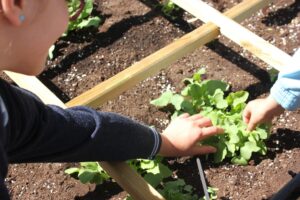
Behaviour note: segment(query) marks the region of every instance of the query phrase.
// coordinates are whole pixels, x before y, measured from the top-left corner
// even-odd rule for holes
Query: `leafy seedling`
[[[223,128],[225,130],[225,134],[217,135],[204,140],[201,144],[211,145],[216,147],[219,150],[214,155],[214,160],[217,164],[226,158],[230,158],[232,163],[243,165],[246,165],[255,152],[265,156],[267,149],[264,142],[269,136],[269,128],[265,125],[261,125],[254,130],[250,132],[246,130],[247,126],[242,119],[242,112],[246,105],[249,94],[245,91],[229,92],[229,85],[223,81],[217,80],[202,80],[205,70],[201,69],[192,76],[194,77],[183,79],[187,84],[180,94],[169,91],[164,92],[159,98],[151,101],[151,104],[160,107],[164,107],[171,104],[175,110],[172,116],[172,119],[185,112],[186,112],[192,115],[198,113],[211,119],[213,125]]]

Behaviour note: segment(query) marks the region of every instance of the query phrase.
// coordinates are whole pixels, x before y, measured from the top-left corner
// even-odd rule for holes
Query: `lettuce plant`
[[[242,119],[242,112],[246,104],[249,94],[245,91],[229,92],[229,85],[223,81],[217,80],[202,80],[203,73],[205,75],[205,70],[201,69],[191,77],[184,80],[187,84],[180,94],[175,93],[169,90],[165,92],[158,98],[152,101],[150,103],[161,108],[171,104],[175,110],[172,116],[174,118],[183,113],[186,112],[192,115],[198,113],[199,113],[210,118],[213,124],[222,128],[225,130],[225,134],[214,136],[207,139],[201,143],[214,146],[219,150],[214,155],[214,160],[217,164],[226,158],[230,158],[232,163],[243,165],[246,165],[251,158],[253,153],[257,153],[265,155],[267,150],[266,146],[264,142],[269,136],[269,131],[267,126],[261,125],[251,132],[246,130],[247,126]]]

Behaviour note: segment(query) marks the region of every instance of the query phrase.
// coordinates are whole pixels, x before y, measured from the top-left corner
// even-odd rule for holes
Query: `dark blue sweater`
[[[9,163],[48,162],[110,161],[117,160],[126,160],[136,158],[152,158],[159,150],[161,143],[161,139],[158,133],[153,129],[143,125],[123,116],[112,113],[98,112],[87,107],[77,107],[66,109],[62,109],[56,106],[49,105],[45,105],[34,95],[27,91],[11,85],[0,79],[0,183],[0,200],[9,200],[9,196],[4,181]]]

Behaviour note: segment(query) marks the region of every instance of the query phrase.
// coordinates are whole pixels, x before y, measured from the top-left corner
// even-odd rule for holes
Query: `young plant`
[[[70,31],[74,30],[78,30],[83,28],[92,27],[98,27],[101,21],[100,17],[96,16],[92,18],[91,14],[93,10],[93,0],[69,0],[68,3],[68,9],[70,18],[68,26],[67,33]]]
[[[176,19],[175,12],[179,11],[180,9],[179,7],[170,0],[165,0],[162,4],[162,6],[161,11],[167,16],[174,20]]]
[[[210,187],[208,187],[207,192],[208,190],[209,198],[210,200],[214,200],[217,199],[217,194],[218,188]],[[201,200],[206,200],[205,196],[200,199]]]
[[[64,172],[70,175],[75,174],[77,174],[79,180],[83,183],[90,183],[101,184],[105,181],[109,179],[110,179],[110,177],[101,167],[98,162],[81,162],[79,168],[76,167],[67,169]]]
[[[95,27],[99,27],[101,20],[99,16],[92,17],[91,14],[93,10],[93,0],[69,0],[67,1],[68,5],[69,19],[68,27],[66,31],[62,36],[67,36],[67,35],[70,31],[84,29],[82,28]],[[55,45],[52,45],[48,51],[48,53],[49,59],[53,59],[53,53],[55,49]]]
[[[264,142],[269,136],[269,129],[264,125],[259,126],[255,130],[250,132],[245,130],[247,126],[242,119],[242,113],[249,95],[246,91],[229,92],[229,85],[223,81],[217,80],[202,80],[202,76],[205,74],[205,70],[201,69],[191,77],[184,80],[187,84],[180,94],[177,94],[169,90],[165,92],[158,98],[152,101],[150,103],[161,108],[171,104],[175,110],[172,116],[174,118],[185,112],[192,114],[200,113],[204,116],[209,117],[214,125],[222,128],[225,130],[225,134],[218,135],[207,139],[201,143],[214,146],[219,150],[214,155],[214,160],[217,164],[227,158],[231,158],[231,162],[237,164],[246,165],[251,158],[252,154],[255,152],[265,155],[267,150],[266,146]]]
[[[128,161],[128,164],[140,174],[141,174],[146,181],[155,188],[158,188],[158,190],[166,199],[171,200],[197,200],[199,199],[195,193],[195,190],[192,186],[188,185],[181,179],[170,181],[165,182],[166,179],[170,179],[172,175],[172,171],[168,167],[162,163],[162,158],[157,156],[154,160],[150,160],[140,159]],[[90,183],[101,184],[105,181],[109,180],[110,176],[102,169],[98,162],[81,162],[79,167],[70,168],[65,170],[65,173],[77,176],[79,180],[83,183]],[[208,187],[208,192],[210,195],[210,199],[215,199],[216,195],[216,189]],[[133,200],[129,195],[125,200]],[[199,198],[202,200],[203,198]]]
[[[184,180],[180,179],[170,181],[172,172],[167,166],[162,163],[162,158],[157,156],[154,160],[136,160],[130,161],[130,165],[140,173],[146,181],[156,189],[165,199],[170,200],[200,200],[205,199],[204,197],[199,199],[199,198],[195,193],[195,189],[191,185],[187,185]],[[208,192],[211,200],[216,199],[217,197],[216,192],[218,189],[216,188],[208,187]],[[125,200],[133,200],[129,195]]]

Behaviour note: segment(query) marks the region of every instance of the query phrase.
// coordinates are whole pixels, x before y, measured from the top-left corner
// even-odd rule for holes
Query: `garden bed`
[[[72,33],[67,37],[60,40],[54,53],[55,59],[47,62],[47,69],[39,78],[65,102],[75,97],[99,83],[107,79],[201,25],[201,21],[194,21],[192,16],[185,13],[178,13],[178,18],[174,20],[164,15],[155,7],[156,1],[121,0],[113,1],[104,0],[96,3],[97,9],[104,19],[103,23],[98,30],[92,29]],[[162,131],[168,123],[169,115],[151,105],[150,100],[158,97],[166,88],[170,87],[179,92],[183,85],[180,80],[190,76],[201,67],[205,67],[207,72],[207,78],[222,80],[231,84],[233,91],[242,90],[249,91],[251,99],[266,96],[271,86],[266,69],[267,65],[222,36],[216,40],[186,56],[155,76],[151,77],[124,93],[114,100],[110,101],[97,109],[104,111],[111,111],[123,114],[144,123],[155,126]],[[273,120],[272,134],[268,142],[268,154],[264,156],[258,156],[249,162],[249,166],[238,166],[224,162],[218,165],[202,159],[207,180],[209,185],[218,188],[218,199],[268,199],[274,194],[287,182],[292,178],[287,171],[300,172],[300,110],[293,112],[287,112]],[[32,164],[10,165],[9,174],[6,181],[9,186],[12,199],[30,200],[35,199],[75,199],[80,200],[89,199],[108,199],[115,200],[124,198],[126,194],[116,183],[112,182],[97,186],[90,184],[83,185],[77,180],[64,173],[64,169],[77,164],[69,163],[62,163],[50,164]],[[292,0],[278,0],[275,4],[270,6],[265,13],[260,11],[241,24],[289,54],[293,53],[300,45],[300,13],[300,3]],[[169,166],[174,170],[174,177],[181,178],[201,192],[201,186],[195,158],[181,158],[179,159],[168,159]],[[240,2],[239,0],[221,1],[208,0],[214,7],[223,12]]]

